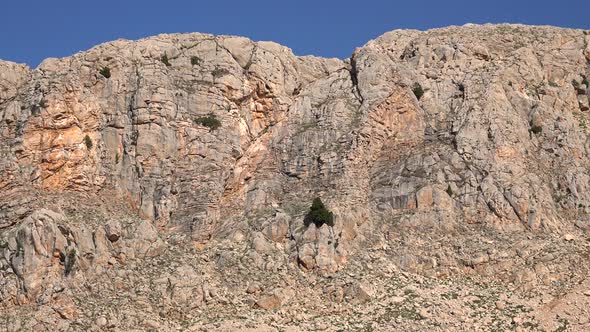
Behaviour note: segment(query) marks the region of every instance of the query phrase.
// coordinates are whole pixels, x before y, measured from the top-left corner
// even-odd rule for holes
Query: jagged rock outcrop
[[[99,273],[108,265],[114,265],[129,259],[140,259],[158,254],[164,246],[153,224],[146,220],[137,221],[129,220],[124,231],[119,224],[119,235],[114,237],[112,221],[93,230],[89,225],[82,223],[71,223],[63,214],[45,209],[35,211],[17,226],[4,234],[0,240],[2,244],[2,258],[0,262],[5,270],[1,284],[0,297],[4,301],[22,304],[32,301],[47,303],[53,292],[63,292],[63,283],[72,278],[77,273]]]
[[[477,273],[485,277],[509,280],[523,287],[566,281],[564,273],[582,257],[576,243],[559,252],[576,252],[562,262],[526,254],[541,250],[529,238],[536,237],[553,249],[551,240],[566,233],[586,237],[590,198],[589,120],[590,38],[588,31],[516,25],[475,25],[426,31],[398,30],[389,32],[357,49],[349,60],[297,57],[287,48],[271,42],[255,42],[240,37],[193,34],[162,35],[137,41],[118,40],[63,59],[47,59],[35,69],[0,60],[0,293],[2,305],[63,302],[56,312],[72,321],[78,317],[68,306],[63,292],[90,276],[170,255],[170,276],[148,275],[168,312],[177,306],[194,308],[229,302],[244,279],[224,280],[216,274],[234,268],[280,273],[286,281],[301,273],[333,277],[354,265],[358,257],[381,255],[383,266],[433,276]],[[177,246],[218,252],[208,277],[199,276],[198,267],[171,254]],[[335,214],[335,226],[305,226],[303,220],[314,197],[321,197]],[[347,279],[327,292],[331,298],[358,297],[352,304],[368,301],[375,295]],[[256,307],[274,310],[289,305],[283,293],[269,288],[261,297],[244,300]],[[173,327],[150,320],[144,328],[165,329]],[[127,287],[118,275],[113,289]],[[424,309],[420,317],[426,319],[432,315]],[[101,316],[100,327],[111,323]]]

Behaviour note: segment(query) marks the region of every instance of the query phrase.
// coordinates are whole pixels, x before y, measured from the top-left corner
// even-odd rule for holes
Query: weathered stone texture
[[[193,34],[161,35],[137,41],[118,40],[63,59],[47,59],[35,69],[0,60],[0,285],[1,302],[25,303],[47,297],[64,282],[88,271],[101,271],[109,266],[159,255],[180,236],[197,249],[230,242],[243,249],[253,268],[276,272],[291,266],[330,275],[348,266],[349,258],[370,248],[387,251],[396,235],[405,242],[391,259],[401,270],[445,275],[469,268],[490,276],[490,267],[505,272],[513,267],[491,254],[475,253],[470,257],[452,241],[437,239],[438,253],[427,248],[426,238],[451,235],[459,239],[476,229],[494,233],[507,248],[512,242],[505,234],[557,234],[588,231],[586,216],[590,211],[589,109],[590,37],[582,30],[514,25],[475,25],[426,31],[398,30],[389,32],[357,49],[348,60],[296,57],[289,48],[270,42],[256,42],[240,37]],[[187,303],[192,295],[200,303],[227,301],[187,266],[173,268],[182,275],[155,284],[174,303]],[[335,214],[335,226],[304,227],[303,218],[314,197],[321,197]],[[336,297],[349,296],[363,302],[374,297],[365,285],[334,289]],[[284,304],[276,293],[253,300],[262,309],[277,309]],[[87,219],[76,206],[78,200],[94,206],[104,217]],[[222,127],[214,129],[204,126],[203,117],[212,115],[220,121]],[[61,311],[65,317],[76,317],[65,301]],[[546,279],[543,266],[535,273]],[[185,289],[190,293],[172,292],[171,288]],[[222,254],[217,264],[228,262]]]

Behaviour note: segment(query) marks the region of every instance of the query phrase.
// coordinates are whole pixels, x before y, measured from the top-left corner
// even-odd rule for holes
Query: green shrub
[[[530,124],[531,128],[530,129],[531,132],[535,134],[538,134],[542,132],[542,126],[540,125],[535,125],[531,120]]]
[[[229,74],[229,70],[228,70],[224,68],[216,68],[211,72],[213,76],[214,77],[216,78],[224,76],[228,74]]]
[[[93,143],[91,139],[87,134],[84,138],[84,142],[88,150],[92,149]]]
[[[115,163],[118,164],[119,162],[119,157],[120,159],[118,151],[115,156]]]
[[[334,226],[334,220],[333,213],[327,209],[319,197],[316,197],[313,201],[308,213],[304,219],[305,226],[308,227],[311,223],[315,224],[318,228],[325,224],[329,226]]]
[[[425,91],[424,90],[420,84],[416,82],[413,87],[412,90],[417,99],[420,100],[422,96],[423,96]]]
[[[74,248],[70,249],[66,249],[66,253],[64,259],[64,272],[65,276],[66,276],[70,275],[74,268],[76,261],[76,250],[77,249]]]
[[[579,89],[581,89],[581,85],[585,85],[586,88],[590,87],[589,86],[589,82],[586,76],[582,76],[583,79],[582,80],[580,84],[577,80],[573,79],[572,82],[573,87],[578,90]]]
[[[202,61],[202,59],[197,56],[192,56],[191,59],[191,65],[195,66],[196,65],[200,65]]]
[[[31,108],[31,114],[34,116],[36,116],[40,114],[41,110],[47,108],[48,104],[46,100],[45,99],[41,99],[37,104],[33,104]]]
[[[111,77],[110,67],[104,67],[102,68],[101,68],[99,72],[103,77],[107,78],[107,79]]]
[[[139,136],[139,132],[137,131],[135,131],[131,133],[130,138],[132,145],[137,145],[137,141]]]
[[[448,195],[452,197],[453,195],[453,191],[451,185],[449,184],[446,191]]]
[[[215,114],[211,113],[209,113],[209,114],[205,116],[201,116],[195,119],[194,122],[200,125],[210,128],[211,130],[215,130],[221,127],[221,123],[217,118]]]
[[[171,62],[170,64],[169,59],[166,53],[165,52],[163,56],[162,54],[161,61],[168,67],[172,66],[171,65]]]
[[[574,79],[572,80],[572,84],[574,88],[578,88],[579,87],[579,83]]]

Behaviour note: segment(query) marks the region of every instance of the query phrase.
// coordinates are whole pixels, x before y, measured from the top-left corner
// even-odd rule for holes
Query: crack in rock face
[[[272,42],[254,42],[246,38],[195,33],[162,35],[136,41],[116,40],[63,59],[46,59],[36,69],[0,60],[0,316],[10,331],[47,329],[78,330],[200,330],[386,330],[394,323],[401,330],[450,330],[557,329],[588,330],[586,278],[590,264],[587,253],[590,212],[590,32],[581,30],[515,25],[472,25],[423,31],[395,30],[372,40],[344,60],[294,55],[290,49]],[[306,223],[313,200],[320,197],[333,223]]]

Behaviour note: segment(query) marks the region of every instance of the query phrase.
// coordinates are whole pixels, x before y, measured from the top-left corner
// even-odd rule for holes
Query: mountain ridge
[[[139,42],[144,40],[148,40],[160,37],[188,35],[201,35],[213,37],[233,37],[246,38],[256,42],[267,42],[276,43],[292,50],[288,45],[284,45],[270,40],[255,40],[245,36],[230,34],[219,34],[203,32],[176,32],[172,33],[162,33],[135,39],[119,38],[97,44],[85,50],[81,50],[73,54],[61,57],[49,57],[45,58],[34,68],[27,63],[9,60],[0,59],[2,61],[26,66],[32,70],[38,69],[42,62],[49,59],[63,59],[72,57],[89,51],[95,48],[108,44],[119,42]],[[521,23],[511,23],[505,22],[503,23],[466,23],[462,25],[453,25],[430,28],[425,30],[415,29],[396,29],[385,32],[366,43],[377,39],[386,34],[403,31],[411,31],[427,33],[439,30],[457,29],[461,29],[473,27],[486,27],[509,26],[535,28],[547,28],[569,30],[585,32],[589,30],[582,28],[574,28],[550,25],[533,25]],[[296,57],[315,57],[320,58],[346,60],[350,58],[326,57],[321,55],[311,54],[296,54],[293,52]],[[361,48],[366,45],[362,45],[355,48]]]

